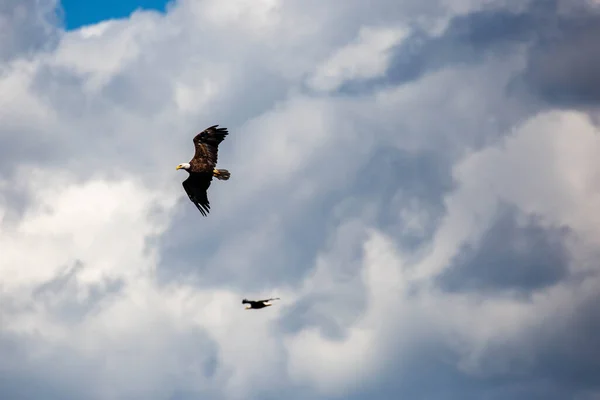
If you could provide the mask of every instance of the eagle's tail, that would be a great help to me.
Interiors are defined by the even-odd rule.
[[[214,174],[215,177],[220,180],[228,180],[230,177],[230,173],[228,170],[224,169],[215,169]]]

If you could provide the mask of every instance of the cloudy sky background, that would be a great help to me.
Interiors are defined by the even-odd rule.
[[[600,399],[600,280],[598,262],[600,239],[600,50],[600,2],[589,0],[480,1],[476,0],[345,0],[177,0],[163,13],[148,11],[65,32],[56,0],[2,0],[0,12],[0,398],[60,400],[317,399]],[[220,150],[219,166],[232,172],[229,182],[216,181],[210,189],[211,213],[204,219],[186,197],[180,183],[188,175],[174,168],[192,157],[194,134],[215,123],[231,130]],[[244,311],[241,298],[282,297],[276,306],[257,312]]]

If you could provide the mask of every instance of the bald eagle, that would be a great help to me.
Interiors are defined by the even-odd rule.
[[[216,169],[218,154],[218,147],[228,134],[227,128],[217,128],[219,125],[214,125],[197,134],[193,139],[195,150],[195,156],[187,163],[182,163],[177,166],[175,170],[184,169],[189,173],[189,177],[181,183],[189,198],[198,209],[203,216],[207,216],[210,209],[210,204],[208,198],[207,191],[214,176],[220,180],[228,180],[230,177],[230,172],[225,169]]]
[[[274,300],[279,300],[279,298],[270,298],[270,299],[254,301],[249,300],[245,299],[242,300],[242,304],[246,304],[248,305],[244,308],[247,310],[252,309],[261,309],[272,305],[270,302]]]

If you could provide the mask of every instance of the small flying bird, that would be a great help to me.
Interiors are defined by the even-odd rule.
[[[279,298],[270,298],[270,299],[254,301],[249,300],[245,299],[242,300],[242,304],[247,304],[245,308],[246,310],[253,309],[261,309],[272,305],[270,302],[274,300],[279,300]]]
[[[210,207],[207,191],[214,176],[220,180],[228,180],[230,177],[230,172],[225,169],[216,169],[218,154],[218,147],[228,134],[227,128],[217,128],[219,125],[214,125],[197,134],[193,139],[195,150],[195,156],[187,163],[182,163],[177,166],[175,170],[184,169],[189,173],[189,176],[182,184],[189,198],[204,217],[209,213]]]

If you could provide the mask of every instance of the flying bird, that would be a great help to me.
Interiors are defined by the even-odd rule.
[[[218,125],[214,125],[197,134],[193,139],[195,150],[195,156],[187,163],[182,163],[177,166],[175,170],[184,169],[189,173],[189,177],[181,183],[189,198],[198,209],[203,216],[207,216],[210,209],[210,203],[208,199],[207,191],[214,177],[220,180],[228,180],[230,177],[230,172],[225,169],[216,169],[218,154],[218,147],[228,134],[227,128],[218,128]]]
[[[274,300],[279,300],[279,298],[272,298],[270,299],[254,301],[253,301],[245,299],[242,300],[242,304],[247,304],[245,308],[246,310],[253,309],[261,309],[272,305],[270,302]]]

